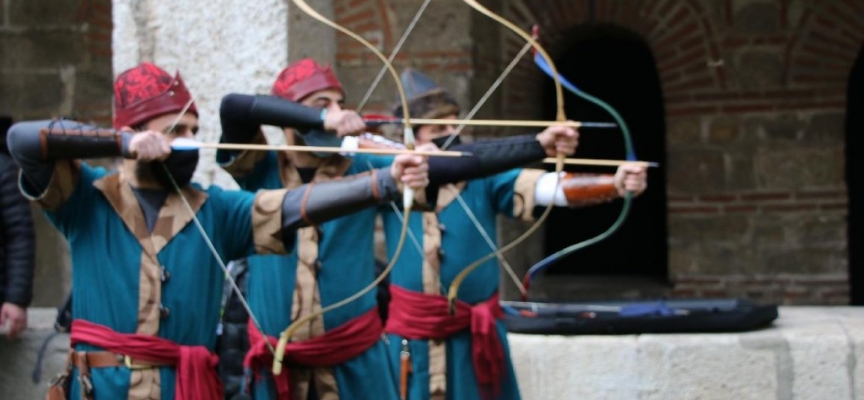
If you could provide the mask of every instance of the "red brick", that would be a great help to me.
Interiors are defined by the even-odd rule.
[[[707,76],[682,82],[681,84],[670,85],[670,87],[666,88],[667,92],[677,92],[694,89],[710,89],[715,87],[713,78]]]
[[[723,278],[722,277],[712,276],[687,275],[680,277],[676,278],[672,278],[672,282],[676,285],[683,284],[696,284],[700,285],[709,284],[720,284]]]
[[[737,200],[737,195],[704,195],[697,198],[701,201],[710,202],[731,202]]]
[[[775,204],[773,205],[767,205],[763,206],[763,210],[768,211],[788,212],[803,211],[814,211],[818,209],[818,205],[814,204]]]
[[[672,116],[704,115],[709,115],[717,113],[717,108],[714,106],[682,106],[680,107],[671,107],[667,108],[667,115]]]
[[[722,112],[733,113],[764,112],[774,110],[774,106],[770,104],[744,104],[742,105],[725,105],[720,108],[724,111]]]
[[[699,213],[710,214],[714,214],[719,213],[719,208],[715,206],[686,207],[671,206],[669,209],[669,214],[695,214]]]
[[[694,62],[705,62],[705,50],[702,48],[696,48],[673,59],[666,59],[658,62],[658,69],[663,70],[670,71],[683,66],[688,65]]]
[[[768,99],[784,100],[787,99],[810,99],[817,95],[815,90],[795,90],[789,89],[787,90],[779,90],[767,91],[761,95],[762,97]]]
[[[839,24],[836,22],[840,21],[847,26],[851,27],[853,31],[864,32],[864,25],[861,24],[858,19],[854,17],[847,12],[843,12],[838,10],[835,5],[828,3],[827,9],[831,12],[836,20],[833,21],[829,20],[825,20],[830,24],[826,27],[833,28]],[[857,51],[857,47],[851,50],[853,51]],[[820,15],[817,19],[823,19]]]
[[[724,211],[730,213],[753,213],[758,212],[759,208],[755,206],[733,206],[730,205],[722,207]]]
[[[819,31],[815,31],[810,32],[810,36],[814,39],[814,42],[821,43],[832,46],[838,47],[842,49],[849,49],[850,51],[854,51],[854,46],[850,43],[844,40],[833,37],[830,37],[826,34]]]
[[[817,68],[821,66],[821,60],[818,58],[805,55],[801,55],[794,58],[793,63],[796,66],[802,66],[806,67]]]
[[[662,49],[670,47],[679,46],[681,42],[693,36],[700,38],[698,34],[699,30],[699,25],[697,21],[692,21],[665,35],[658,40],[654,41],[655,45],[657,49]]]
[[[686,195],[668,195],[667,197],[667,201],[670,202],[691,202],[695,199],[694,196]]]
[[[782,104],[777,106],[777,110],[804,110],[811,109],[809,110],[822,109],[828,109],[845,110],[846,105],[845,101],[839,100],[837,101],[806,102],[802,102],[790,104]]]
[[[792,193],[754,193],[752,194],[741,194],[740,196],[742,200],[749,201],[765,201],[782,200],[786,200],[791,199]]]
[[[802,50],[815,55],[830,59],[834,59],[847,61],[851,62],[855,54],[847,54],[841,51],[837,50],[832,50],[817,46],[811,44],[806,42],[801,45]]]
[[[822,204],[819,206],[820,210],[827,211],[848,211],[848,204],[846,203],[840,203],[836,204]]]
[[[795,197],[799,199],[821,199],[846,198],[847,194],[846,190],[835,190],[833,191],[818,191],[796,192]]]
[[[711,92],[707,93],[703,93],[693,94],[692,96],[695,101],[722,101],[735,100],[739,99],[741,95],[737,92]]]
[[[350,25],[355,23],[364,22],[368,22],[377,23],[377,21],[374,21],[375,13],[374,9],[362,9],[351,14],[342,16],[338,21],[340,25]]]
[[[676,298],[694,298],[701,297],[699,291],[692,289],[687,289],[681,290],[677,289],[673,289],[671,293],[671,297]]]

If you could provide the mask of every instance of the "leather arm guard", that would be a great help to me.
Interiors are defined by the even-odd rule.
[[[561,187],[569,207],[578,207],[609,202],[619,197],[618,191],[614,184],[614,175],[606,174],[586,174],[566,173],[561,181]]]
[[[546,157],[546,152],[533,134],[500,139],[484,140],[462,145],[454,146],[450,150],[470,152],[472,156],[455,158],[429,157],[429,177],[431,185],[440,185],[485,177],[523,166],[530,163],[540,161]]]
[[[396,200],[402,197],[396,182],[392,177],[389,168],[382,168],[364,174],[327,182],[306,184],[292,190],[288,191],[283,201],[283,213],[282,226],[283,232],[324,222],[344,216],[363,209]]]

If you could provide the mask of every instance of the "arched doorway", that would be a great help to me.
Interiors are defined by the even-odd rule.
[[[864,187],[861,183],[864,178],[864,160],[859,152],[864,146],[864,113],[860,110],[864,110],[864,47],[861,48],[851,71],[848,81],[846,119],[846,144],[845,148],[846,164],[846,179],[848,194],[848,235],[847,242],[849,257],[848,263],[850,287],[850,304],[855,305],[864,305],[864,249],[864,208],[862,204],[864,200]]]
[[[640,159],[659,162],[662,167],[649,170],[649,190],[634,201],[629,218],[618,232],[607,240],[568,256],[548,271],[550,275],[578,275],[568,296],[580,289],[583,293],[577,297],[634,297],[663,295],[668,281],[666,176],[665,169],[665,117],[663,97],[658,71],[650,48],[640,35],[612,24],[587,24],[575,27],[565,34],[556,63],[561,73],[583,90],[607,102],[620,113],[630,128],[636,152]],[[545,254],[550,254],[569,245],[597,235],[611,226],[620,213],[622,201],[579,209],[555,209],[546,226]],[[581,133],[577,157],[622,159],[625,153],[622,135],[619,129],[583,129]],[[568,93],[565,99],[567,116],[572,119],[590,121],[614,121],[604,109]],[[545,92],[546,110],[555,111],[554,88],[550,82]],[[567,169],[577,172],[615,173],[614,168],[592,169],[581,167]]]

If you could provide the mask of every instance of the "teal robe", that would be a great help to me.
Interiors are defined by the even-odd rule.
[[[317,291],[322,308],[351,296],[370,284],[375,278],[374,238],[377,208],[370,208],[322,224],[317,226],[318,246],[303,241],[311,228],[304,228],[298,238],[297,253],[287,256],[254,256],[249,258],[248,293],[250,308],[260,323],[265,334],[276,337],[296,319],[295,297],[308,300],[311,292]],[[396,399],[396,389],[391,380],[385,342],[381,340],[361,355],[332,368],[305,368],[301,366],[291,367],[292,380],[312,381],[316,385],[319,395],[337,393],[341,399]],[[243,189],[250,190],[284,188],[283,178],[299,185],[299,177],[284,157],[272,151],[260,159],[246,160],[242,158],[255,156],[247,152],[231,164],[236,168],[246,163],[249,169],[242,171],[226,166]],[[329,175],[325,179],[353,175],[392,164],[392,157],[371,156],[359,154],[353,157],[332,156],[318,169],[315,181],[322,179],[322,174]],[[360,298],[323,316],[323,327],[318,326],[318,334],[328,331],[377,308],[376,297],[377,290],[372,290]],[[257,380],[252,390],[255,400],[276,399],[275,388],[269,370],[260,371],[264,379]],[[317,261],[316,276],[305,275],[306,279],[298,285],[298,263],[308,249],[318,255],[306,263]],[[307,335],[292,340],[301,340],[312,335],[308,326],[298,331]],[[308,389],[296,383],[292,389],[296,393],[303,393]],[[302,289],[295,294],[295,285]],[[307,309],[302,310],[304,316],[311,310]]]
[[[169,194],[152,234],[148,233],[140,207],[128,184],[103,169],[80,164],[78,179],[60,179],[75,175],[75,162],[57,162],[53,183],[38,200],[46,209],[46,216],[69,241],[72,266],[72,316],[106,326],[122,334],[154,334],[182,345],[204,346],[212,351],[215,345],[224,275],[201,233],[191,221],[191,216],[176,194]],[[254,254],[252,215],[255,196],[247,192],[225,191],[212,185],[208,190],[188,186],[184,191],[205,230],[223,261]],[[126,399],[130,389],[130,379],[146,381],[135,385],[131,390],[138,392],[161,392],[161,400],[174,399],[175,374],[172,366],[135,372],[122,368],[94,368],[90,369],[97,399]],[[76,371],[72,380],[71,399],[79,399],[80,389]],[[77,345],[76,351],[101,351],[90,345]],[[160,264],[170,276],[163,282],[159,274]],[[168,310],[160,317],[159,304]]]
[[[446,188],[441,188],[438,204],[437,227],[425,227],[440,230],[440,270],[439,295],[444,295],[455,277],[467,266],[493,251],[469,217],[465,210]],[[496,236],[496,218],[498,214],[529,219],[533,202],[533,191],[515,196],[517,183],[523,170],[512,170],[498,175],[466,182],[460,194],[483,228],[494,241]],[[480,395],[472,363],[470,330],[465,330],[445,340],[446,356],[446,399],[478,399]],[[485,301],[498,291],[500,273],[496,258],[476,268],[461,284],[458,299],[472,305]],[[408,396],[410,400],[430,399],[430,340],[408,340],[412,369],[409,379]],[[417,246],[409,242],[405,246],[391,275],[391,284],[416,292],[424,293],[423,258]],[[519,399],[520,395],[512,363],[504,324],[498,321],[498,332],[505,352],[506,366],[499,399]],[[383,213],[388,250],[392,257],[401,226],[399,217],[393,210]],[[398,385],[402,336],[387,334],[390,339],[389,355],[394,371],[393,379]],[[409,218],[410,229],[422,249],[428,244],[424,242],[424,222],[421,216]],[[526,205],[522,199],[529,195],[532,203]],[[533,188],[532,183],[521,186]]]

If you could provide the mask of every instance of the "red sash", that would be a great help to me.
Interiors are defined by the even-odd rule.
[[[300,342],[291,342],[286,345],[285,360],[289,362],[302,365],[320,367],[340,364],[358,356],[370,348],[380,339],[383,332],[383,327],[376,308],[372,308],[369,312],[357,317],[322,335]],[[248,327],[250,347],[244,360],[244,367],[252,369],[255,373],[255,378],[259,379],[259,370],[264,369],[270,369],[273,362],[273,355],[267,346],[262,335],[250,320]],[[291,400],[289,368],[284,368],[282,374],[273,378],[277,391],[277,400]],[[275,348],[277,343],[277,338],[268,336],[271,345]]]
[[[224,397],[221,383],[216,369],[219,358],[203,346],[183,346],[166,339],[153,336],[137,334],[121,334],[105,326],[78,319],[72,322],[70,339],[72,346],[79,344],[86,344],[102,348],[108,351],[138,359],[175,365],[176,373],[176,390],[175,399],[180,400],[220,400]]]
[[[505,371],[504,351],[501,339],[497,333],[497,320],[503,316],[497,293],[485,301],[474,306],[457,300],[455,317],[449,314],[446,296],[430,295],[407,290],[391,284],[391,299],[385,331],[410,339],[444,339],[470,327],[472,338],[472,357],[475,374],[484,398],[498,396]]]

